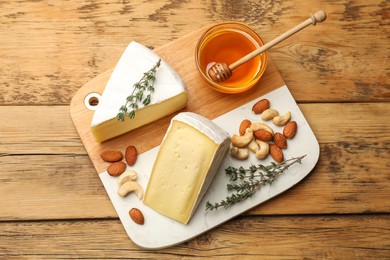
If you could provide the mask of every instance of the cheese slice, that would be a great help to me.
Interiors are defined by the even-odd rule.
[[[172,119],[169,127],[161,145],[155,162],[152,171],[145,195],[144,204],[166,216],[183,223],[187,224],[212,181],[221,163],[225,156],[230,144],[230,139],[229,134],[214,123],[207,119],[199,115],[189,112],[184,112],[177,115]]]
[[[91,131],[97,142],[102,142],[154,121],[160,118],[168,115],[185,107],[187,103],[187,93],[185,85],[179,76],[167,63],[162,60],[161,64],[156,73],[156,79],[153,86],[155,90],[152,96],[150,104],[146,106],[139,104],[139,108],[135,114],[135,118],[131,119],[126,115],[124,122],[116,120],[116,116],[121,106],[125,104],[127,97],[133,92],[134,86],[143,76],[145,72],[149,71],[158,61],[161,58],[151,50],[144,46],[136,42],[131,42],[125,50],[112,73],[110,78],[100,99],[91,123]]]

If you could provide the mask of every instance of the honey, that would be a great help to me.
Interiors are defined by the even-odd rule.
[[[217,83],[212,81],[208,75],[208,69],[215,63],[225,63],[229,65],[257,49],[263,44],[260,38],[255,32],[245,25],[241,23],[230,22],[216,25],[207,31],[201,38],[198,43],[196,51],[196,58],[197,66],[205,80],[215,89],[221,92],[228,93],[238,93],[246,90],[255,85],[264,71],[268,54],[264,53],[254,58],[234,69],[231,77],[224,81]]]
[[[259,45],[247,35],[243,33],[234,31],[225,31],[210,39],[205,45],[200,60],[201,68],[207,73],[208,64],[212,64],[214,62],[223,62],[228,65],[243,57],[247,54],[260,47]],[[233,87],[245,85],[249,82],[252,81],[260,69],[261,61],[260,57],[256,57],[251,60],[243,64],[234,70],[232,76],[221,84],[226,86]]]

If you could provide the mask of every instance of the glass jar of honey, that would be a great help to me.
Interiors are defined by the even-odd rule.
[[[265,70],[268,57],[267,53],[265,52],[234,69],[232,75],[226,80],[222,82],[214,82],[208,75],[208,70],[212,64],[222,62],[228,65],[234,62],[263,45],[265,45],[256,32],[243,23],[233,22],[225,22],[213,26],[206,31],[201,37],[197,43],[195,57],[197,67],[201,75],[213,89],[225,93],[239,93],[247,90],[256,85]]]

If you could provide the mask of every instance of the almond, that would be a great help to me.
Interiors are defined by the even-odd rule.
[[[132,220],[136,223],[140,225],[143,225],[144,223],[144,218],[143,214],[140,210],[136,208],[132,208],[129,212],[129,214]]]
[[[117,162],[122,160],[123,156],[123,154],[119,151],[105,151],[100,154],[101,159],[107,162]]]
[[[288,139],[292,139],[296,135],[297,129],[297,123],[294,121],[289,121],[285,126],[283,130],[283,135]]]
[[[280,163],[284,160],[284,156],[282,151],[278,146],[274,144],[270,144],[269,147],[269,152],[272,157],[276,162]]]
[[[270,107],[270,103],[269,100],[265,99],[261,99],[261,100],[255,103],[252,108],[253,113],[257,114],[261,114],[264,111]]]
[[[287,141],[285,136],[278,132],[274,134],[273,141],[279,148],[283,149],[287,148]]]
[[[107,170],[108,174],[112,176],[118,176],[122,174],[125,171],[126,167],[126,163],[122,162],[116,162],[112,164],[107,168]]]
[[[239,132],[240,136],[243,136],[245,133],[246,129],[250,127],[252,123],[251,122],[250,120],[246,119],[244,119],[241,123],[239,127]]]
[[[261,130],[254,131],[253,134],[255,138],[262,141],[267,142],[271,141],[273,139],[273,135],[269,132],[265,130],[261,129]]]
[[[132,146],[128,146],[126,149],[125,154],[125,159],[128,165],[130,166],[134,165],[137,159],[138,153],[136,147]]]

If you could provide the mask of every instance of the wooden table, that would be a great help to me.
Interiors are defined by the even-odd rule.
[[[269,259],[385,259],[390,257],[390,66],[389,62],[390,6],[388,1],[339,0],[251,1],[149,1],[145,0],[123,1],[0,1],[0,251],[0,259],[36,258],[54,259],[85,258],[189,258],[193,256],[228,258],[239,257]],[[114,66],[124,49],[131,40],[136,40],[150,47],[158,47],[211,23],[229,20],[245,22],[255,29],[268,42],[282,32],[300,22],[317,9],[324,9],[328,14],[328,20],[315,28],[307,29],[269,51],[270,57],[279,70],[310,124],[320,143],[321,153],[317,166],[305,180],[280,196],[190,241],[171,248],[155,251],[141,250],[129,240],[74,128],[69,113],[70,101],[75,92],[89,80]]]

